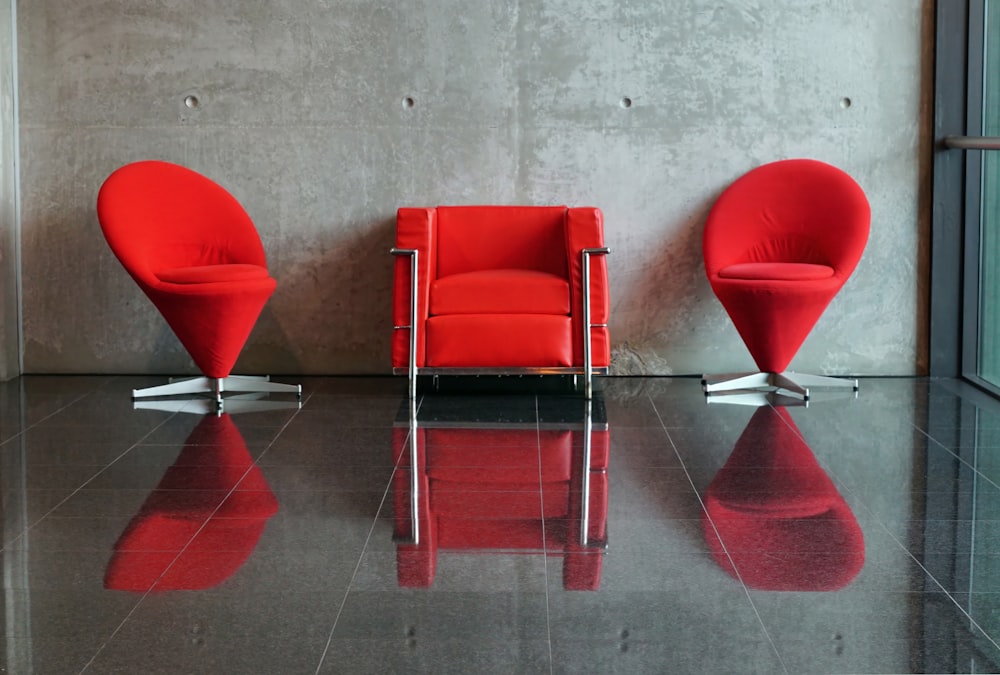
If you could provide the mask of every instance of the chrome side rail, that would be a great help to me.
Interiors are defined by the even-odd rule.
[[[420,545],[419,502],[420,483],[418,471],[419,456],[418,439],[418,423],[416,401],[415,396],[409,400],[410,406],[410,494],[411,520],[411,537],[413,545]]]
[[[417,349],[417,292],[418,270],[418,259],[419,253],[417,249],[402,249],[393,247],[390,252],[397,256],[406,255],[410,256],[410,313],[408,326],[394,326],[394,330],[409,329],[408,390],[410,399],[416,399],[417,377],[416,355]]]
[[[583,443],[584,441],[581,495],[581,512],[579,537],[581,546],[587,547],[589,543],[590,477],[592,452],[592,402],[588,399],[585,404],[584,430]]]
[[[585,386],[585,398],[589,401],[592,397],[593,380],[591,332],[594,327],[606,327],[608,324],[591,324],[591,255],[606,255],[611,252],[607,246],[597,248],[582,248],[582,287],[583,315],[582,319],[583,329],[584,370]]]

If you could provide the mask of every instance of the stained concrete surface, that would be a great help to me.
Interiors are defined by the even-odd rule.
[[[388,372],[393,214],[402,205],[505,203],[595,205],[605,212],[612,302],[613,373],[679,374],[749,369],[753,363],[705,280],[699,245],[705,212],[728,183],[755,165],[787,157],[812,156],[843,167],[863,185],[872,203],[872,234],[864,259],[791,365],[801,371],[887,375],[921,373],[925,358],[928,109],[930,42],[925,37],[933,3],[917,0],[874,3],[852,0],[607,1],[527,0],[516,2],[292,0],[146,3],[33,0],[18,5],[18,45],[25,372],[184,372],[194,367],[159,316],[126,275],[103,241],[93,208],[98,188],[109,172],[129,161],[154,157],[185,164],[219,181],[240,199],[259,227],[278,286],[237,367],[239,371],[312,374]]]

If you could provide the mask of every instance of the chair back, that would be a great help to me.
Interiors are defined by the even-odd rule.
[[[523,269],[550,273],[564,278],[568,277],[565,225],[567,208],[563,206],[438,206],[437,211],[437,277],[493,269]]]
[[[703,239],[703,249],[706,271],[710,278],[719,270],[733,264],[771,262],[793,262],[826,265],[833,268],[835,276],[845,279],[850,276],[860,259],[868,239],[870,223],[870,205],[862,189],[852,177],[837,167],[813,159],[791,159],[769,163],[752,170],[733,182],[715,202],[706,221]]]
[[[109,246],[125,268],[142,286],[156,285],[156,270],[236,263],[265,266],[265,252],[254,224],[239,202],[220,185],[193,170],[164,161],[148,160],[128,164],[114,171],[106,180],[99,191],[97,203],[98,218]]]

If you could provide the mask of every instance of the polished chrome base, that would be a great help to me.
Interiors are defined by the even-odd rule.
[[[808,401],[810,395],[810,387],[852,388],[855,393],[859,387],[857,378],[841,378],[806,374],[787,371],[782,373],[743,373],[712,375],[705,375],[702,379],[703,390],[707,397],[713,394],[767,388],[782,394],[791,394]]]
[[[246,394],[238,394],[224,398],[221,404],[209,398],[164,399],[133,401],[133,410],[154,410],[166,412],[197,414],[201,415],[212,414],[220,415],[224,413],[230,414],[301,409],[302,404],[301,400],[291,401],[280,401],[266,399],[267,393],[258,392]]]
[[[132,399],[151,397],[209,393],[213,394],[217,404],[221,405],[223,392],[272,392],[293,393],[300,397],[302,392],[301,385],[297,385],[271,382],[268,376],[231,376],[224,378],[212,378],[202,376],[174,381],[170,380],[167,384],[132,390]]]

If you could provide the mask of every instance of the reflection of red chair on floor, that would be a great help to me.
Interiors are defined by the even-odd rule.
[[[197,590],[211,588],[223,582],[238,570],[253,552],[269,518],[278,511],[278,503],[248,451],[240,433],[228,414],[205,416],[186,440],[185,447],[117,541],[105,575],[105,588],[134,591]],[[239,484],[240,490],[229,494]]]
[[[727,462],[707,488],[704,500],[707,516],[703,520],[703,533],[716,562],[751,588],[765,590],[806,591],[832,591],[848,585],[862,569],[865,557],[863,534],[852,512],[805,442],[785,408],[760,407],[754,414]]]
[[[419,424],[394,428],[393,447],[397,468],[393,481],[398,583],[404,587],[428,587],[433,584],[439,551],[494,551],[508,553],[545,553],[563,558],[563,584],[567,590],[596,590],[599,586],[606,541],[608,433],[606,423],[596,424],[589,433],[587,422],[538,430],[535,425],[498,424],[437,427],[421,418]]]

